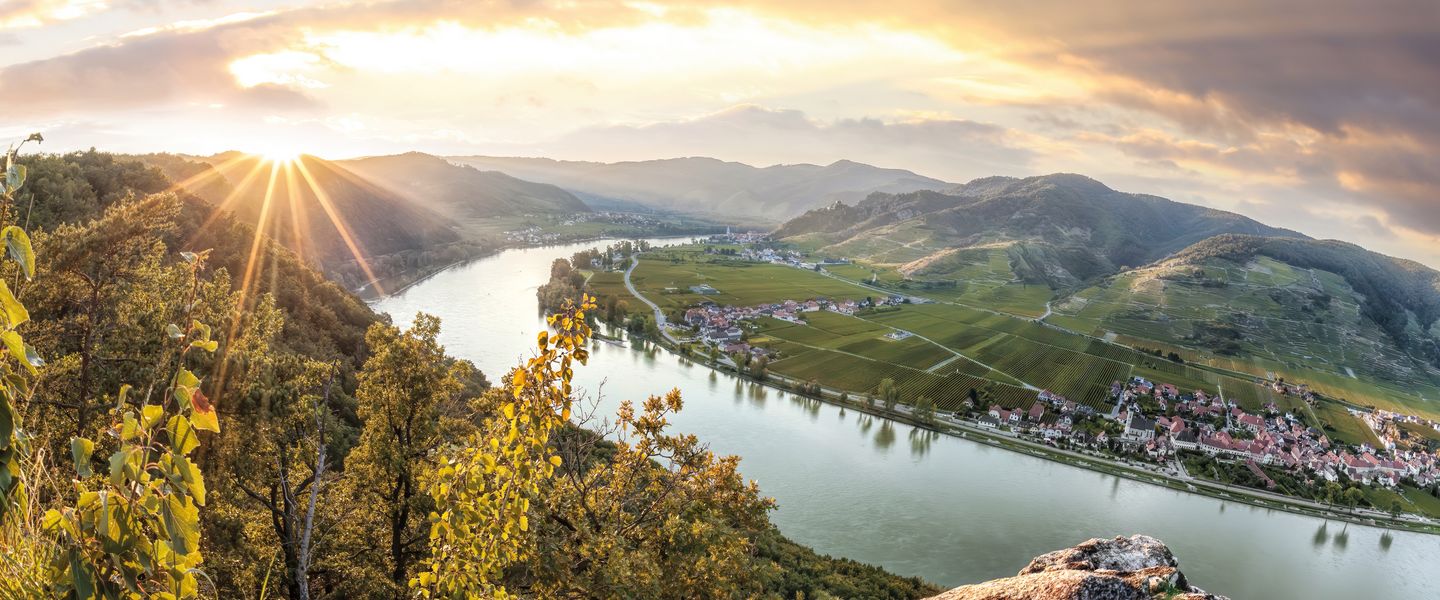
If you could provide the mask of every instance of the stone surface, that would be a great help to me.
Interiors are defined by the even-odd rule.
[[[1149,536],[1137,535],[1110,539],[1091,539],[1076,546],[1038,556],[1016,576],[957,588],[935,597],[930,600],[1148,600],[1161,598],[1187,600],[1224,600],[1191,586],[1178,569],[1178,561],[1163,543]]]

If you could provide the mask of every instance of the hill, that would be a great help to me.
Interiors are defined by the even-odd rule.
[[[806,210],[840,200],[856,201],[873,192],[902,192],[945,189],[953,185],[900,169],[888,169],[844,160],[823,166],[807,164],[773,166],[760,168],[740,163],[700,157],[613,163],[566,161],[538,158],[458,156],[449,160],[483,169],[501,171],[515,177],[557,185],[585,198],[593,207],[611,204],[628,209],[641,206],[654,210],[692,214],[747,215],[772,222],[791,218]]]
[[[921,278],[943,278],[976,263],[989,261],[992,252],[1003,248],[1016,280],[1059,288],[1156,260],[1216,234],[1233,233],[1300,237],[1296,232],[1266,226],[1243,216],[1148,195],[1118,192],[1092,179],[1067,173],[1019,179],[1002,177],[983,178],[942,192],[922,191],[900,194],[873,194],[854,206],[841,203],[809,212],[783,225],[774,235],[808,244],[825,252],[901,267],[904,274]],[[957,249],[986,248],[990,251],[979,253],[957,253]]]
[[[1151,265],[1105,278],[1058,302],[1048,322],[1089,333],[1114,332],[1121,336],[1181,347],[1185,359],[1266,377],[1281,377],[1305,383],[1328,396],[1391,409],[1433,410],[1432,404],[1421,399],[1440,396],[1437,380],[1440,303],[1440,273],[1411,261],[1389,257],[1340,241],[1224,234],[1207,239]]]
[[[375,183],[334,162],[306,155],[290,162],[273,163],[260,157],[231,152],[200,159],[159,155],[141,156],[183,187],[258,229],[341,283],[355,288],[377,277],[383,279],[425,264],[453,261],[468,254],[452,220]]]
[[[521,180],[496,171],[484,171],[470,166],[454,164],[436,156],[415,152],[340,161],[339,165],[428,209],[455,219],[550,213],[566,214],[590,211],[590,207],[572,194],[557,186]]]
[[[995,177],[977,180],[940,193],[874,194],[856,205],[838,203],[789,221],[773,235],[821,255],[855,260],[855,264],[826,266],[831,273],[912,295],[1044,320],[1049,325],[1151,351],[1173,352],[1184,361],[1251,380],[1281,379],[1305,383],[1325,396],[1361,405],[1435,415],[1432,399],[1440,395],[1440,273],[1413,262],[1384,256],[1344,242],[1312,239],[1238,215],[1146,195],[1121,193],[1083,176],[1060,174],[1022,179]]]

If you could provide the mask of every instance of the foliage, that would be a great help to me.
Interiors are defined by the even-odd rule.
[[[364,428],[346,466],[358,503],[359,519],[371,536],[382,539],[372,562],[396,590],[402,590],[411,576],[414,565],[426,555],[426,517],[431,505],[421,480],[434,465],[435,451],[445,440],[465,433],[464,421],[444,417],[468,414],[466,381],[475,370],[468,362],[449,360],[437,340],[440,330],[440,320],[421,312],[406,332],[385,323],[374,324],[366,335],[371,354],[360,374],[356,395]]]
[[[499,416],[489,420],[464,448],[449,453],[427,489],[435,505],[430,530],[432,553],[410,585],[424,597],[508,597],[501,578],[504,568],[527,558],[534,549],[529,543],[531,501],[539,495],[541,484],[563,460],[548,447],[552,432],[570,417],[573,365],[588,360],[587,343],[592,333],[584,314],[595,307],[592,297],[584,295],[581,302],[549,317],[555,335],[542,332],[537,339],[538,355],[506,375]]]

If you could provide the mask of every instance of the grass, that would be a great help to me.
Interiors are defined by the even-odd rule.
[[[1097,335],[1115,330],[1114,344],[1014,315],[1043,304],[1049,293],[1022,287],[1016,304],[1005,306],[997,294],[985,303],[953,304],[946,299],[975,301],[980,286],[995,294],[1013,284],[1001,248],[975,254],[942,266],[943,275],[973,277],[954,288],[910,289],[905,293],[942,300],[853,317],[826,312],[804,313],[808,327],[768,320],[760,329],[768,344],[796,362],[784,367],[803,379],[849,379],[844,388],[864,392],[878,382],[879,366],[860,365],[855,375],[835,373],[851,365],[850,359],[827,366],[824,359],[839,356],[922,372],[959,354],[964,356],[927,375],[941,379],[951,373],[1003,383],[1024,395],[1022,383],[1051,390],[1099,409],[1107,409],[1109,383],[1136,375],[1189,390],[1223,391],[1226,397],[1255,413],[1272,401],[1283,410],[1305,411],[1299,398],[1275,393],[1263,381],[1273,376],[1306,383],[1325,396],[1383,408],[1416,408],[1417,399],[1398,384],[1380,385],[1372,377],[1333,373],[1334,365],[1315,366],[1278,354],[1268,357],[1223,356],[1185,345],[1189,318],[1215,317],[1226,303],[1264,313],[1276,310],[1259,291],[1204,287],[1137,275],[1117,277],[1107,285],[1083,289],[1076,297],[1056,304],[1053,319],[1069,325],[1087,325]],[[821,274],[786,266],[752,263],[709,255],[698,244],[645,254],[633,278],[640,291],[666,308],[679,308],[706,301],[743,306],[812,298],[859,299],[879,293]],[[1322,273],[1313,276],[1278,263],[1240,267],[1235,265],[1206,267],[1204,276],[1259,286],[1318,285],[1340,297],[1344,281]],[[1296,326],[1267,333],[1273,339],[1285,339],[1317,361],[1335,357],[1328,347],[1344,345],[1327,329]],[[1316,416],[1333,427],[1332,438],[1351,443],[1377,443],[1367,427],[1337,405],[1323,402]],[[864,262],[827,267],[841,277],[867,281],[873,273],[883,285],[900,285],[903,278],[893,264]],[[591,286],[601,293],[623,290],[620,273],[596,273]],[[910,331],[934,342],[914,338],[897,341],[884,337],[892,328]],[[1183,364],[1137,350],[1136,346],[1178,354]],[[710,296],[691,293],[688,287],[704,283],[720,291]],[[1137,306],[1163,309],[1166,321],[1132,308]],[[1420,386],[1415,389],[1440,398],[1440,388]],[[1336,300],[1333,310],[1342,314],[1352,307]],[[934,283],[940,272],[918,274]],[[1435,408],[1425,401],[1417,401],[1426,410]],[[830,352],[809,357],[816,348]]]
[[[814,298],[847,299],[862,299],[875,293],[819,274],[792,267],[716,258],[714,262],[694,262],[676,258],[672,261],[646,255],[632,275],[632,282],[643,295],[665,308],[687,307],[708,300],[721,304],[752,306],[789,300],[805,300]],[[706,283],[719,291],[716,295],[703,295],[690,292],[689,287]]]
[[[1312,410],[1319,419],[1326,434],[1333,439],[1350,444],[1358,444],[1367,443],[1374,447],[1379,446],[1379,441],[1367,425],[1358,418],[1352,415],[1342,406],[1329,402],[1321,402]]]

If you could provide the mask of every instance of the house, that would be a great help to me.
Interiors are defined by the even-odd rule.
[[[1256,415],[1248,414],[1242,414],[1239,418],[1239,423],[1245,428],[1253,432],[1258,433],[1264,429],[1264,422],[1262,418]]]
[[[1172,442],[1175,447],[1179,449],[1190,450],[1196,450],[1198,447],[1198,438],[1192,430],[1187,429],[1180,432],[1179,434],[1172,437]]]
[[[1138,442],[1142,442],[1154,439],[1156,422],[1151,420],[1136,412],[1131,414],[1122,437],[1127,440]]]
[[[1028,421],[1039,422],[1045,413],[1045,407],[1043,403],[1037,401],[1037,402],[1032,405],[1027,414]]]
[[[983,427],[992,428],[997,428],[1000,423],[998,419],[991,414],[986,414],[978,418],[978,424]]]

